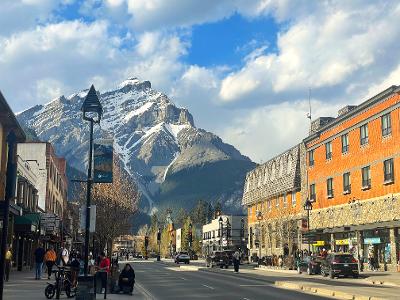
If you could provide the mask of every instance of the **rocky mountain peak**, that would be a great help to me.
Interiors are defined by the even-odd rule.
[[[181,205],[188,207],[200,198],[207,200],[227,202],[235,209],[240,209],[241,193],[246,172],[254,166],[247,157],[243,156],[232,146],[225,143],[216,135],[195,127],[193,117],[187,109],[178,107],[164,94],[152,89],[150,81],[140,81],[136,76],[123,81],[115,88],[99,94],[104,111],[100,128],[96,127],[95,136],[114,136],[114,148],[127,172],[138,184],[144,200],[142,208],[150,212],[157,207]],[[23,125],[33,130],[40,139],[53,143],[58,155],[64,156],[72,167],[84,171],[87,157],[88,125],[82,120],[80,108],[87,93],[87,89],[67,97],[61,96],[46,104],[33,107],[19,114],[18,118]],[[201,182],[223,172],[223,168],[233,169],[231,173],[226,172],[223,185],[219,177],[201,190]],[[181,199],[185,198],[184,203],[175,203],[175,199]],[[189,191],[184,190],[191,186]]]

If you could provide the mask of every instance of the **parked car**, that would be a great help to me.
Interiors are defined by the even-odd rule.
[[[228,254],[222,251],[214,251],[211,255],[207,256],[206,261],[206,267],[211,267],[218,266],[221,268],[226,268],[226,270],[229,266],[229,259]]]
[[[359,275],[358,266],[358,261],[354,258],[352,254],[332,253],[322,260],[321,267],[321,273],[324,277],[329,275],[330,279],[331,278],[342,276],[351,276],[357,279]]]
[[[230,266],[233,265],[233,255],[235,251],[231,250],[224,250],[223,252],[227,254],[228,255],[229,263]]]
[[[303,272],[307,272],[308,275],[316,274],[320,274],[321,270],[321,263],[323,259],[322,257],[318,256],[307,256],[302,259],[303,260],[298,261],[297,266],[297,270],[299,274]]]
[[[175,259],[175,263],[180,264],[178,263],[184,262],[182,263],[189,264],[190,262],[190,257],[188,253],[189,252],[184,252],[182,251],[180,252],[176,255],[174,261]]]

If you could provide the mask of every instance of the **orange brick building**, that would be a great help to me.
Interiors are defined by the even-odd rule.
[[[399,259],[399,245],[398,230],[400,223],[400,87],[393,86],[357,106],[348,106],[340,110],[337,118],[321,118],[313,121],[310,134],[304,141],[307,153],[307,177],[309,198],[314,201],[310,219],[310,228],[315,237],[314,249],[322,247],[336,251],[351,251],[366,259],[371,253],[382,266],[387,265],[394,268]]]

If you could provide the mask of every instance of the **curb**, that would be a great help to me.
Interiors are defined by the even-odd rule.
[[[387,281],[373,280],[366,279],[364,280],[370,284],[375,285],[383,285],[395,287],[400,287],[400,284],[395,283]]]
[[[269,268],[264,266],[259,266],[254,268],[255,270],[268,271],[280,273],[295,274],[297,274],[297,272],[296,270],[280,269]]]
[[[184,265],[183,266],[179,266],[180,269],[194,271],[198,271],[200,267],[196,266]]]
[[[288,289],[304,291],[305,292],[317,294],[322,296],[326,296],[338,299],[359,300],[384,300],[381,298],[375,297],[355,294],[349,293],[333,290],[323,288],[319,288],[307,285],[299,284],[290,282],[280,281],[275,281],[275,285],[279,287]]]

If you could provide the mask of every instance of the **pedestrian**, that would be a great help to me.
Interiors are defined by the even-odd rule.
[[[61,262],[63,266],[65,266],[69,263],[69,259],[70,253],[68,248],[68,244],[66,244],[65,247],[62,248],[61,253]]]
[[[36,249],[34,253],[35,259],[35,278],[36,280],[40,280],[41,279],[43,264],[45,252],[44,248],[39,245]]]
[[[240,259],[240,255],[239,251],[236,251],[233,255],[233,262],[234,266],[234,270],[237,274],[239,271]]]
[[[7,247],[7,250],[5,256],[5,281],[9,281],[9,277],[12,264],[12,252],[11,248]]]
[[[52,278],[51,277],[52,271],[52,269],[55,263],[56,259],[56,255],[55,251],[54,251],[52,246],[50,246],[48,250],[46,252],[44,256],[44,261],[46,265],[48,274],[48,279]]]
[[[131,265],[127,263],[121,273],[119,277],[118,283],[119,287],[119,291],[125,292],[127,288],[129,293],[131,296],[133,291],[135,280],[135,274],[134,270]]]
[[[109,258],[107,258],[104,252],[101,252],[100,255],[100,263],[98,269],[98,273],[97,271],[98,276],[100,276],[102,284],[102,289],[101,293],[104,293],[105,289],[107,285],[107,277],[110,271],[110,262]]]

